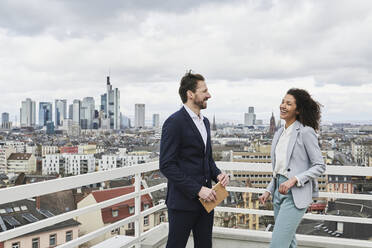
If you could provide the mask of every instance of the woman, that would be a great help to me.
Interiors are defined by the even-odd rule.
[[[275,224],[272,236],[270,248],[293,248],[297,247],[295,236],[296,230],[307,208],[312,201],[312,197],[316,197],[318,192],[317,177],[324,173],[326,168],[322,157],[315,131],[319,129],[320,115],[320,104],[313,100],[307,91],[300,89],[290,89],[284,97],[280,106],[280,118],[285,120],[285,127],[278,130],[275,134],[272,143],[271,154],[273,169],[273,177],[265,192],[259,199],[263,205],[271,194],[273,198]]]

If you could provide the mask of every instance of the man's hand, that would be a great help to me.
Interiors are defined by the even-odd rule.
[[[290,189],[291,188],[297,183],[297,181],[296,177],[292,177],[292,178],[286,181],[279,186],[279,193],[286,195]]]
[[[222,173],[217,176],[217,180],[220,182],[223,187],[226,187],[228,185],[229,181],[229,176],[227,174],[223,173]]]
[[[271,194],[267,191],[265,191],[265,193],[259,197],[259,200],[261,204],[265,204],[265,202],[266,202],[270,195]]]
[[[216,199],[216,192],[213,190],[209,188],[203,186],[198,194],[199,197],[205,201],[209,202],[217,200]]]

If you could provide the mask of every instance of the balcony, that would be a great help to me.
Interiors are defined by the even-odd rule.
[[[134,198],[135,206],[134,215],[105,226],[74,239],[57,247],[77,247],[129,223],[134,222],[134,236],[118,235],[91,247],[165,247],[167,236],[167,223],[162,223],[145,232],[141,230],[141,222],[143,217],[165,209],[165,204],[161,203],[145,210],[141,211],[141,195],[165,189],[167,184],[163,183],[154,186],[141,189],[141,174],[147,172],[158,170],[158,161],[134,166],[52,180],[8,188],[0,189],[0,204],[3,204],[29,198],[98,183],[115,179],[126,176],[133,176],[135,180],[135,191],[131,193],[65,213],[9,230],[0,233],[0,242],[12,239],[67,220],[76,218],[80,216]],[[215,227],[213,233],[213,247],[216,248],[229,246],[230,248],[241,247],[268,247],[271,235],[271,231]],[[372,241],[296,234],[300,248],[319,247],[372,247]],[[234,171],[257,172],[271,172],[271,164],[242,163],[238,162],[218,162],[217,166],[222,170],[229,172]],[[307,213],[304,217],[305,220],[327,221],[372,224],[372,218],[353,217]],[[372,168],[362,167],[328,166],[326,173],[330,175],[361,176],[372,176]],[[216,207],[216,213],[224,212],[265,216],[273,216],[273,211],[248,208]],[[337,199],[372,200],[372,195],[364,194],[352,194],[321,192],[319,197]],[[242,192],[259,194],[263,193],[263,189],[240,187],[228,187],[227,190],[231,192]],[[191,237],[187,247],[193,247]]]

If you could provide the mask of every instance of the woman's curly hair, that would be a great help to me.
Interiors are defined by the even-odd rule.
[[[322,105],[313,99],[312,98],[310,94],[305,90],[296,88],[292,88],[287,91],[287,95],[288,94],[292,95],[295,98],[296,102],[296,109],[299,113],[300,114],[296,115],[296,119],[303,124],[303,125],[312,127],[315,130],[319,130],[320,121],[321,115],[321,111],[320,109]]]

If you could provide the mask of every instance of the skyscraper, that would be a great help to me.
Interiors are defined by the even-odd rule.
[[[55,102],[55,126],[60,126],[62,125],[62,121],[67,118],[67,103],[66,99],[56,99]]]
[[[4,112],[3,114],[2,112],[2,119],[0,128],[5,129],[11,129],[11,122],[9,122],[9,113]]]
[[[52,103],[50,102],[40,102],[39,105],[39,126],[43,127],[44,125],[45,127],[48,121],[52,121]]]
[[[107,93],[105,93],[101,95],[101,101],[100,110],[104,112],[106,115],[107,111]]]
[[[9,122],[9,113],[4,112],[3,114],[2,112],[2,123],[6,123]]]
[[[92,129],[93,127],[93,123],[95,106],[95,102],[93,97],[85,97],[82,102],[81,109],[81,121],[83,120],[87,120],[83,122],[85,123],[86,121],[86,127],[85,125],[80,127],[83,129]]]
[[[80,125],[80,117],[81,105],[81,101],[76,99],[73,101],[72,114],[72,119],[74,124]]]
[[[35,101],[33,101],[29,98],[27,98],[24,102],[23,100],[21,104],[20,115],[20,121],[21,127],[34,127],[36,123],[36,106]]]
[[[73,104],[70,104],[69,107],[68,115],[68,119],[72,120],[73,118]]]
[[[106,110],[105,115],[106,113],[106,118],[110,119],[110,129],[116,129],[114,130],[120,129],[120,92],[117,88],[113,89],[111,84],[110,82],[110,78],[108,75],[107,79],[107,83],[106,104]],[[103,96],[106,94],[101,95],[101,106],[103,101],[104,103],[105,97]]]
[[[137,128],[141,128],[145,127],[145,104],[135,104],[135,127]]]
[[[153,114],[153,126],[152,124],[153,127],[158,128],[160,126],[159,123],[159,114]]]
[[[248,109],[248,113],[245,113],[244,118],[245,116],[244,121],[244,125],[247,126],[251,126],[255,125],[256,115],[254,113],[254,107],[250,106]]]

